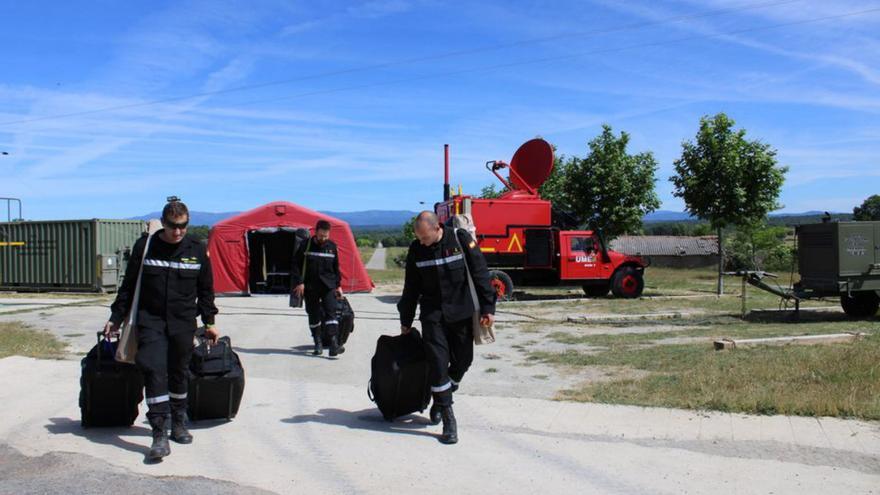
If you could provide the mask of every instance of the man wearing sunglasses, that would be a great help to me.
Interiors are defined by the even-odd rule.
[[[121,287],[111,308],[111,316],[105,327],[105,334],[116,333],[131,308],[138,273],[143,259],[143,272],[136,318],[138,349],[135,362],[144,375],[148,419],[153,431],[153,442],[147,457],[155,461],[170,454],[169,438],[178,443],[187,444],[192,442],[192,436],[186,428],[187,384],[186,370],[191,358],[194,334],[197,327],[196,319],[199,315],[206,328],[206,336],[216,342],[220,334],[214,324],[214,317],[218,311],[214,304],[212,269],[205,245],[196,238],[186,234],[189,217],[187,206],[172,196],[163,209],[162,218],[163,228],[153,235],[146,253],[147,237],[143,237],[134,244]]]

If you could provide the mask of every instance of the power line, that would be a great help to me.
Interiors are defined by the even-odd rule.
[[[112,106],[89,110],[24,119],[14,121],[0,122],[0,126],[14,125],[125,110],[181,101],[210,96],[249,91],[268,87],[367,71],[395,67],[468,55],[571,38],[591,37],[685,21],[784,5],[801,2],[804,0],[783,0],[771,2],[766,2],[669,17],[659,20],[634,23],[609,28],[570,33],[529,39],[508,43],[447,52],[380,63],[320,73],[282,80],[239,86],[222,90],[211,91],[128,104]],[[320,94],[326,91],[320,91],[313,94]],[[353,86],[356,88],[369,86]]]

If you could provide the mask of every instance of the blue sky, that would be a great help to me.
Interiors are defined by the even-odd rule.
[[[582,156],[605,122],[632,135],[630,152],[653,151],[659,162],[657,190],[666,210],[683,210],[668,181],[682,141],[694,137],[700,116],[725,111],[754,138],[770,143],[790,170],[781,197],[785,213],[812,210],[849,211],[880,188],[880,9],[880,1],[558,1],[286,1],[6,2],[0,4],[0,152],[0,196],[22,197],[26,219],[131,217],[161,208],[167,195],[177,194],[195,211],[236,211],[281,198],[321,210],[418,209],[439,199],[442,189],[442,145],[450,143],[453,181],[471,193],[496,180],[482,166],[489,159],[509,159],[520,143],[539,135],[556,145],[560,153]]]

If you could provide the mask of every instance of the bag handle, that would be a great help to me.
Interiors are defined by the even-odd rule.
[[[306,277],[306,270],[308,255],[311,243],[311,235],[307,242],[307,244],[303,254],[303,260],[301,277],[304,284]]]
[[[141,258],[139,270],[131,305],[129,312],[128,323],[129,326],[134,326],[136,322],[137,307],[139,303],[141,284],[144,268],[145,260],[147,256],[151,240],[154,234],[149,234],[146,241],[144,251]]]
[[[464,249],[458,236],[460,231],[465,229],[455,228],[454,231],[454,236],[457,244],[461,250],[464,258],[467,279],[475,313],[479,314],[480,308],[475,286],[470,271],[467,258],[464,254]]]

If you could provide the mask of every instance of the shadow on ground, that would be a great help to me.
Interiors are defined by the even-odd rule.
[[[151,430],[143,426],[121,427],[101,427],[83,428],[79,420],[63,417],[49,418],[50,423],[44,426],[51,434],[62,435],[68,434],[84,438],[94,443],[109,445],[122,449],[141,454],[147,454],[151,436]],[[130,442],[126,438],[142,438],[139,443]]]
[[[342,426],[352,429],[389,433],[432,437],[438,436],[423,429],[432,426],[426,417],[413,414],[398,418],[392,422],[386,421],[377,409],[371,408],[358,411],[350,411],[328,408],[319,410],[316,414],[301,415],[283,419],[283,423],[291,424],[314,423]]]

